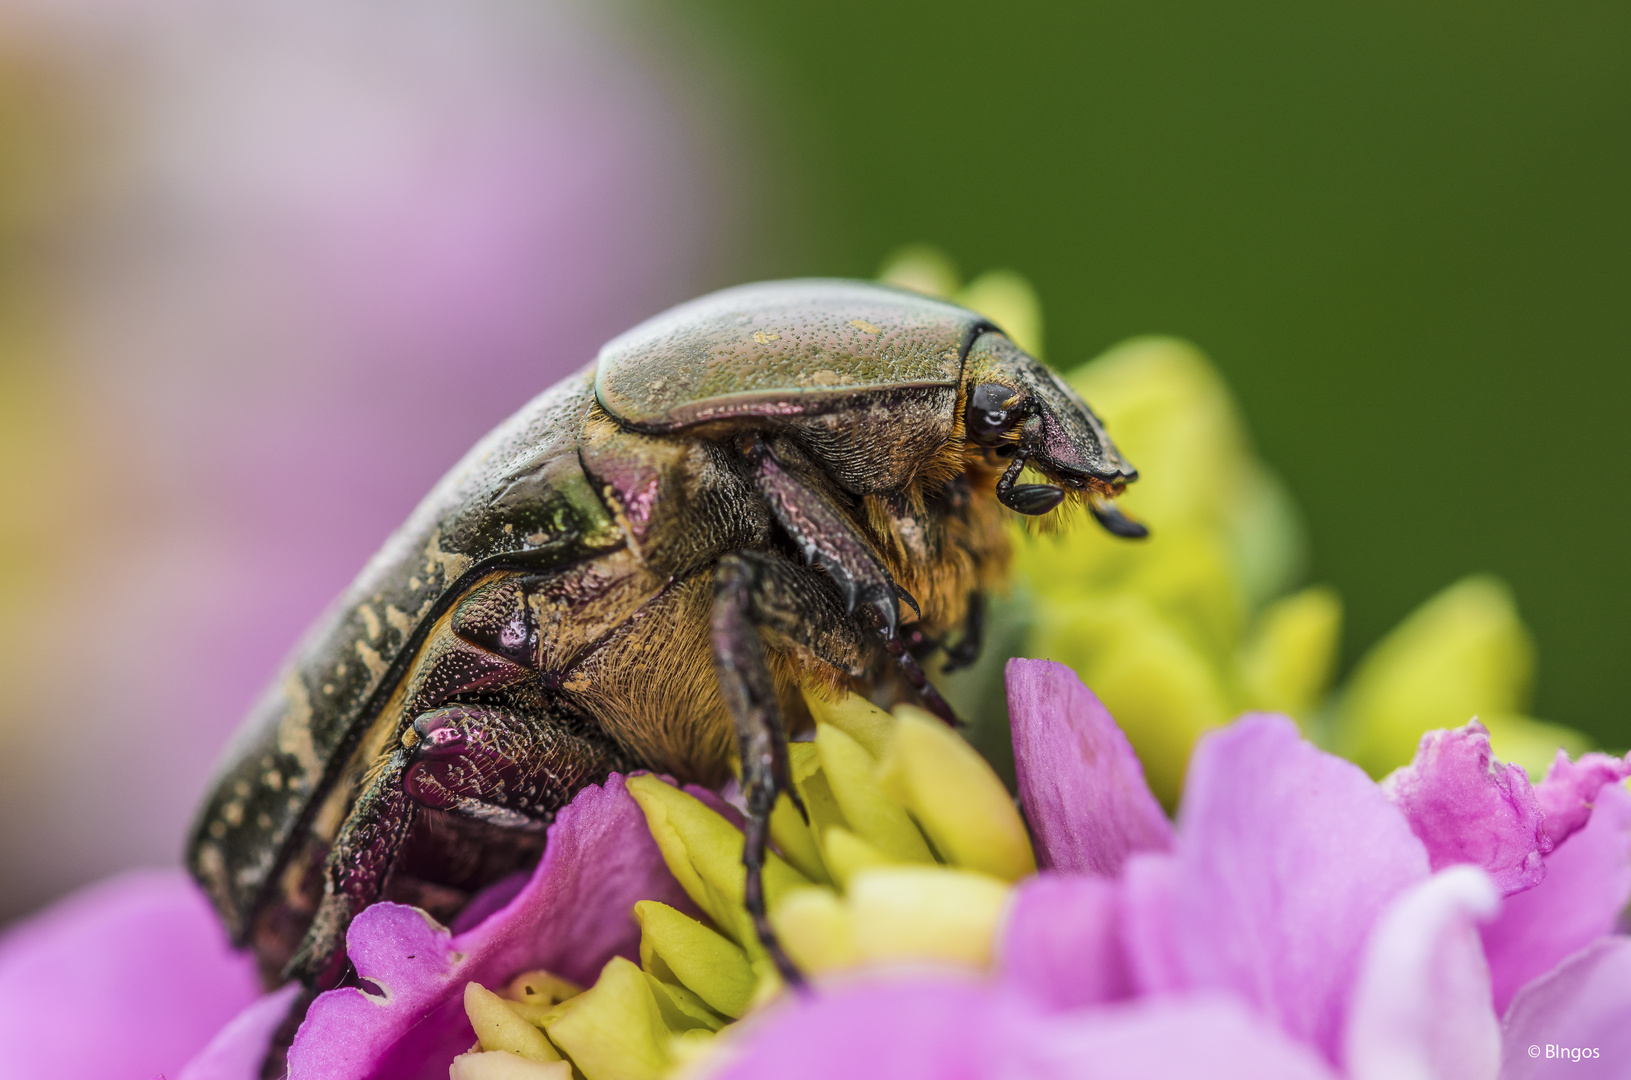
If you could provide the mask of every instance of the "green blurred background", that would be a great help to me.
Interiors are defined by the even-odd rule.
[[[866,276],[900,243],[924,239],[945,248],[967,273],[1008,265],[1034,281],[1047,315],[1047,358],[1067,370],[1126,336],[1157,331],[1191,338],[1215,359],[1239,397],[1264,457],[1283,474],[1308,519],[1313,579],[1335,585],[1347,604],[1342,656],[1347,664],[1429,595],[1470,571],[1489,570],[1510,581],[1540,649],[1535,715],[1583,729],[1610,747],[1631,744],[1626,483],[1631,452],[1631,294],[1631,8],[1623,4],[1417,3],[1033,4],[688,0],[669,9],[661,34],[678,33],[697,64],[741,102],[732,123],[756,170],[760,204],[736,278],[815,273]]]

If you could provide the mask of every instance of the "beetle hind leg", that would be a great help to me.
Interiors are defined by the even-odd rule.
[[[553,718],[539,719],[496,707],[455,705],[429,711],[419,716],[402,739],[412,758],[401,779],[408,798],[418,805],[447,811],[509,829],[541,832],[553,819],[554,813],[585,785],[602,781],[610,771],[627,766],[609,744],[574,732],[569,721]]]
[[[495,707],[455,705],[423,712],[403,735],[400,745],[377,760],[327,859],[325,891],[314,920],[285,973],[321,990],[337,984],[345,973],[345,933],[355,915],[382,896],[390,874],[398,862],[419,807],[446,811],[507,829],[537,833],[546,828],[557,809],[583,787],[626,765],[609,745],[574,732],[570,721],[551,717],[540,720]]]

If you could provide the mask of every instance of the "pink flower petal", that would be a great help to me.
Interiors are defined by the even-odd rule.
[[[1553,848],[1543,829],[1541,808],[1521,766],[1500,764],[1492,754],[1487,730],[1475,720],[1458,729],[1431,731],[1422,736],[1413,764],[1396,771],[1383,782],[1383,789],[1405,814],[1414,833],[1425,845],[1434,871],[1463,862],[1484,868],[1506,896],[1538,885],[1545,873],[1542,856]]]
[[[1032,1024],[1011,1036],[1009,1045],[998,1050],[1012,1060],[1012,1067],[991,1068],[985,1076],[1112,1080],[1336,1080],[1335,1074],[1307,1047],[1288,1039],[1283,1033],[1230,998],[1201,997],[1186,999],[1157,999],[1057,1016],[1045,1024]]]
[[[1536,792],[1544,816],[1546,833],[1555,846],[1586,824],[1598,791],[1608,783],[1618,783],[1631,775],[1631,761],[1599,753],[1587,753],[1577,762],[1571,762],[1566,752],[1559,748],[1557,755]]]
[[[1144,780],[1143,769],[1128,740],[1102,704],[1068,666],[1047,660],[1010,659],[1005,671],[1020,798],[1036,841],[1039,866],[1116,876],[1129,853],[1168,850],[1174,845],[1172,827]]]
[[[1124,902],[1124,938],[1136,984],[1145,992],[1213,990],[1235,993],[1286,1031],[1336,1061],[1348,1001],[1366,940],[1379,914],[1398,893],[1428,875],[1427,854],[1400,813],[1361,770],[1304,742],[1289,719],[1253,714],[1199,741],[1186,780],[1176,856],[1139,856],[1128,865]]]
[[[509,905],[531,880],[534,874],[525,870],[520,870],[478,891],[453,918],[447,929],[455,936],[465,933]]]
[[[1572,953],[1611,931],[1631,897],[1631,794],[1617,784],[1596,792],[1596,806],[1587,824],[1546,857],[1547,877],[1538,887],[1507,899],[1499,916],[1482,930],[1482,938],[1491,970],[1496,1008],[1503,1013],[1519,989]]]
[[[1180,890],[1193,885],[1192,869],[1174,855],[1142,854],[1128,860],[1121,883],[1122,891],[1120,910],[1123,951],[1135,991],[1188,989],[1191,983],[1186,958],[1181,953],[1190,935],[1178,931]]]
[[[466,981],[498,986],[524,970],[544,968],[588,986],[612,955],[636,956],[639,934],[631,915],[634,902],[652,898],[691,911],[681,889],[668,872],[622,777],[614,773],[603,787],[585,787],[550,827],[545,854],[527,886],[505,907],[457,938],[417,909],[389,903],[376,904],[359,915],[348,935],[348,949],[360,975],[378,994],[350,987],[325,993],[316,999],[290,1050],[290,1076],[343,1080],[443,1080],[452,1058],[475,1040],[461,1003]]]
[[[714,1080],[832,1080],[835,1076],[853,1080],[974,1080],[984,1074],[978,1056],[982,1038],[1001,1020],[993,1015],[989,987],[973,977],[948,975],[938,978],[863,981],[846,986],[830,986],[803,1000],[785,999],[771,1010],[750,1019],[732,1033],[728,1063],[714,1075]]]
[[[1096,876],[1045,873],[1020,882],[1012,899],[999,946],[999,964],[1003,981],[1017,992],[1029,995],[1044,1009],[1070,1009],[1129,997],[1132,982],[1118,934],[1117,887],[1111,880]]]
[[[174,1075],[222,1026],[261,995],[253,959],[232,950],[213,910],[194,884],[179,870],[130,872],[82,890],[11,930],[0,942],[0,1070],[8,1076],[67,1080]]]
[[[1537,1080],[1565,1076],[1573,1080],[1623,1080],[1631,1069],[1631,938],[1617,936],[1601,938],[1519,992],[1504,1021],[1502,1080]]]
[[[730,1060],[710,1074],[718,1080],[830,1080],[835,1077],[858,1080],[1087,1080],[1335,1080],[1334,1074],[1310,1050],[1295,1043],[1232,1000],[1162,1000],[1052,1014],[1038,1011],[1033,1000],[972,979],[947,976],[857,983],[828,989],[802,1002],[788,1002],[741,1027],[725,1050]]]
[[[207,1046],[186,1065],[176,1080],[260,1080],[261,1072],[273,1034],[288,1017],[291,1008],[300,991],[299,983],[290,983],[256,1001],[220,1030]]]
[[[1501,1039],[1498,1020],[1491,1005],[1489,974],[1475,925],[1494,914],[1501,899],[1492,877],[1476,866],[1454,866],[1405,891],[1385,910],[1368,942],[1347,1025],[1344,1056],[1348,1080],[1492,1080],[1499,1067]]]

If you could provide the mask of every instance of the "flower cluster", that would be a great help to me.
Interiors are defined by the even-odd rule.
[[[792,773],[807,819],[784,796],[771,819],[775,848],[764,875],[771,919],[780,940],[799,967],[813,978],[924,962],[976,971],[990,969],[999,926],[1010,903],[1013,883],[1036,874],[1036,862],[1023,820],[993,771],[960,737],[920,710],[902,706],[894,716],[855,696],[833,705],[813,697],[808,700],[817,721],[814,740],[791,745]],[[566,1057],[587,1077],[654,1080],[680,1060],[702,1060],[714,1033],[778,996],[782,986],[741,904],[744,886],[743,837],[731,806],[675,788],[653,775],[626,780],[667,865],[694,906],[684,911],[654,900],[635,904],[640,964],[614,957],[589,991],[530,1017],[535,1027],[516,1021],[531,1008],[524,993],[499,996],[475,985],[465,1000],[481,1049],[455,1062],[455,1080],[488,1080],[519,1068],[512,1056],[547,1063]],[[1151,802],[1150,828],[1165,830],[1165,819]],[[578,1038],[579,1032],[618,1033],[612,1038]]]
[[[1089,527],[1018,540],[1016,576],[1029,587],[1020,655],[1050,656],[1070,664],[1116,713],[1150,771],[1152,786],[1168,805],[1175,804],[1190,751],[1199,736],[1246,710],[1291,714],[1318,743],[1355,761],[1377,778],[1409,761],[1421,732],[1481,717],[1502,753],[1540,775],[1560,744],[1578,753],[1590,745],[1577,733],[1527,717],[1534,648],[1506,586],[1487,575],[1463,579],[1431,598],[1363,657],[1345,687],[1332,691],[1342,617],[1339,595],[1323,585],[1292,591],[1305,557],[1296,508],[1271,471],[1252,453],[1247,432],[1227,388],[1204,355],[1185,342],[1152,337],[1126,343],[1073,373],[1068,379],[1104,412],[1118,441],[1144,473],[1123,499],[1130,513],[1156,524],[1148,543],[1120,544]]]
[[[1481,717],[1501,754],[1539,777],[1559,745],[1581,753],[1590,743],[1577,732],[1529,717],[1534,646],[1505,584],[1484,575],[1463,579],[1428,600],[1361,660],[1347,684],[1332,691],[1343,614],[1339,595],[1325,585],[1296,590],[1306,562],[1306,541],[1297,508],[1274,472],[1255,454],[1243,415],[1221,376],[1202,352],[1181,339],[1146,337],[1127,341],[1065,376],[1104,417],[1118,444],[1141,469],[1141,478],[1120,500],[1130,514],[1154,526],[1148,541],[1127,545],[1088,525],[1043,536],[1014,529],[1016,594],[994,605],[988,657],[975,671],[952,678],[944,688],[966,714],[984,721],[971,735],[994,760],[1006,756],[1000,665],[1008,656],[1048,656],[1069,664],[1112,709],[1144,762],[1151,786],[1166,806],[1176,805],[1194,741],[1246,710],[1291,714],[1317,743],[1355,761],[1377,778],[1410,760],[1421,732]],[[1009,271],[989,271],[962,287],[945,256],[920,245],[899,253],[883,270],[891,282],[950,297],[989,316],[1040,356],[1041,307],[1025,279]]]
[[[794,751],[809,822],[779,806],[769,890],[777,933],[815,981],[809,996],[781,990],[745,920],[736,811],[716,796],[643,775],[586,789],[558,818],[539,868],[480,897],[452,929],[436,925],[416,909],[383,902],[362,913],[347,939],[361,984],[319,995],[292,1045],[290,1076],[323,1078],[516,1077],[639,1080],[687,1069],[718,1077],[783,1076],[1192,1076],[1455,1080],[1530,1075],[1529,1046],[1595,1050],[1576,1064],[1581,1075],[1612,1075],[1631,1054],[1631,940],[1613,931],[1631,892],[1631,766],[1608,756],[1559,757],[1541,783],[1495,760],[1479,724],[1424,736],[1414,762],[1381,783],[1305,741],[1287,718],[1252,714],[1199,740],[1175,827],[1160,810],[1128,741],[1097,699],[1062,664],[1012,661],[1008,681],[1024,826],[987,767],[953,735],[909,711],[893,717],[856,701],[817,706],[818,736]],[[203,931],[208,914],[190,891],[145,881],[48,915],[5,940],[0,968],[0,1038],[41,1076],[94,1075],[61,1065],[94,1049],[103,1075],[236,1002],[244,1007],[174,1077],[190,1080],[250,1078],[296,990],[246,1001],[243,964]],[[87,972],[125,987],[129,1005],[110,1016],[86,1006]]]

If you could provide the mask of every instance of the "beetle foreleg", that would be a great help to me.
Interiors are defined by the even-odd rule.
[[[768,919],[762,882],[770,815],[779,794],[787,793],[804,812],[791,783],[785,730],[759,631],[754,618],[753,592],[757,584],[754,562],[736,555],[726,555],[718,562],[711,632],[723,696],[737,730],[743,789],[747,803],[743,858],[746,874],[743,900],[757,936],[785,982],[791,987],[804,988],[806,980],[782,948]]]
[[[886,650],[895,662],[905,679],[918,693],[927,709],[949,725],[955,727],[963,726],[959,718],[929,680],[916,659],[903,643],[900,635],[891,627],[879,626],[878,631]]]
[[[756,484],[779,524],[798,548],[806,562],[828,572],[844,597],[847,611],[853,614],[860,605],[877,630],[887,650],[929,710],[953,726],[960,722],[903,643],[899,631],[898,599],[904,595],[915,612],[918,606],[890,574],[864,537],[826,497],[780,466],[768,448],[757,439],[748,446],[747,457],[755,469]]]
[[[335,985],[344,971],[344,936],[353,917],[381,896],[419,806],[447,810],[504,827],[531,831],[542,830],[576,791],[624,764],[611,748],[572,732],[566,723],[534,719],[500,709],[480,706],[449,706],[419,715],[399,747],[378,761],[327,858],[325,892],[312,925],[285,973],[319,988]]]
[[[807,563],[825,570],[838,586],[848,612],[853,614],[858,606],[868,608],[881,624],[893,631],[899,622],[899,587],[872,548],[828,499],[782,467],[762,443],[755,441],[747,454],[755,469],[756,484],[774,516]]]

